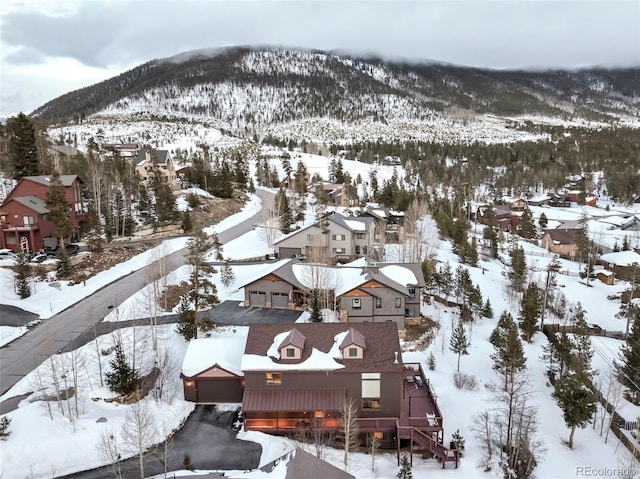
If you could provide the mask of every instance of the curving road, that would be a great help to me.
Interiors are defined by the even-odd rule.
[[[116,307],[147,284],[147,280],[159,267],[159,261],[164,261],[163,269],[168,272],[176,269],[185,264],[186,248],[175,252],[145,267],[111,283],[63,311],[42,322],[19,339],[0,349],[0,395],[4,393],[53,354],[65,348],[66,345],[88,331],[92,331],[94,325],[102,321],[111,308]],[[223,244],[244,234],[253,229],[253,225],[260,222],[266,205],[271,206],[275,194],[257,189],[256,193],[263,201],[262,211],[218,234],[219,241]]]

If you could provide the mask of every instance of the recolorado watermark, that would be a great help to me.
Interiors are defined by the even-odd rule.
[[[614,478],[619,477],[633,477],[640,471],[633,467],[602,467],[582,466],[578,466],[576,469],[576,477],[594,477],[601,478],[610,477]]]

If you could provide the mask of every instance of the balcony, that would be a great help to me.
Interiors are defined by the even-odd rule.
[[[437,399],[428,379],[426,377],[420,363],[404,363],[401,409],[401,416],[398,421],[400,426],[409,427],[413,427],[426,432],[439,432],[443,430],[443,420],[442,415],[437,403]]]

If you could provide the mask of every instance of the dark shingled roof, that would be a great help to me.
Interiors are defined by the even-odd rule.
[[[147,150],[143,149],[139,149],[137,153],[136,163],[139,164],[143,162],[148,159],[151,161],[155,160],[157,164],[166,164],[169,152],[166,150],[151,150],[147,158]]]
[[[348,333],[344,338],[340,347],[343,348],[353,344],[362,347],[364,350],[366,347],[366,341],[364,336],[353,328],[349,328]]]
[[[43,214],[48,213],[49,211],[44,200],[34,196],[22,196],[13,198],[9,202],[12,200],[17,202],[25,206],[38,213]]]
[[[402,370],[401,350],[398,335],[397,325],[391,321],[383,323],[296,323],[295,328],[306,338],[301,360],[288,360],[282,357],[278,363],[291,364],[302,362],[309,358],[313,348],[326,353],[330,351],[334,343],[335,336],[353,329],[353,336],[361,335],[367,341],[363,359],[336,359],[337,362],[343,364],[345,368],[334,371],[334,373],[367,371],[378,372]],[[291,329],[291,324],[254,324],[249,327],[245,353],[267,357],[267,351],[273,343],[275,336]],[[399,364],[394,364],[395,354],[397,351]]]
[[[292,328],[291,332],[287,336],[281,343],[279,347],[282,348],[289,345],[292,345],[302,349],[304,348],[305,340],[305,336],[300,333],[296,328]]]
[[[545,233],[548,233],[552,241],[557,242],[560,244],[573,244],[575,241],[575,236],[577,232],[581,230],[580,228],[576,228],[572,229],[551,229],[545,230]]]
[[[45,175],[43,176],[26,176],[20,179],[23,180],[28,180],[48,186],[50,185],[51,175]],[[65,187],[71,186],[76,179],[79,179],[78,175],[60,175],[60,179],[62,183]]]

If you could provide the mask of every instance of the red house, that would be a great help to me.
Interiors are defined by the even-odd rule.
[[[48,211],[45,201],[51,178],[50,176],[31,176],[21,178],[16,186],[9,194],[0,207],[0,247],[14,250],[35,251],[42,249],[49,244],[48,237],[52,243],[55,227],[47,217]],[[60,179],[64,185],[73,229],[70,239],[75,241],[79,236],[85,208],[82,196],[82,189],[83,183],[77,175],[61,175]]]

